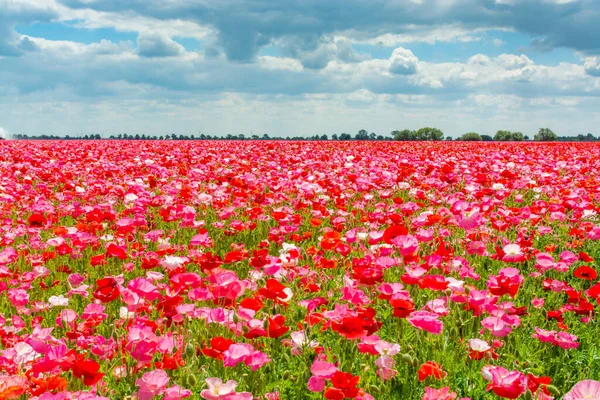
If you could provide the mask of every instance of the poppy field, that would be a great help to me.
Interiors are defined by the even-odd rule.
[[[472,399],[600,399],[600,328],[596,314],[600,300],[600,145],[589,143],[346,142],[230,141],[103,141],[2,141],[0,149],[0,399],[138,399],[274,400],[301,399],[409,399],[435,400]]]

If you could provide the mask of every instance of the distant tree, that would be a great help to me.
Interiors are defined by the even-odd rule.
[[[436,128],[429,127],[425,127],[420,129],[419,129],[416,134],[417,140],[436,141],[442,140],[444,139],[444,135],[442,131]]]
[[[326,140],[328,140],[328,136],[326,134],[322,134],[324,135],[321,135],[320,140],[328,141]]]
[[[376,140],[377,136],[373,131],[370,135],[369,133],[369,140]]]
[[[446,141],[452,141],[453,140],[452,136],[447,136],[446,139]]]
[[[245,140],[245,135],[243,134],[239,134],[237,137],[237,139],[241,140]]]
[[[377,138],[378,141],[382,141],[384,140],[384,136],[382,135],[378,135]]]
[[[396,140],[403,141],[416,140],[416,132],[408,129],[405,129],[401,131],[396,130],[391,133],[395,141]]]
[[[538,132],[534,137],[535,142],[536,141],[555,141],[557,140],[557,136],[553,131],[548,128],[540,128]]]
[[[352,140],[352,136],[351,135],[346,133],[342,133],[339,138],[341,140]]]
[[[486,134],[482,135],[481,134],[482,141],[492,141],[495,139],[489,135],[484,135]]]
[[[355,138],[357,140],[368,140],[368,131],[364,129],[360,129],[362,130],[359,130]]]
[[[337,134],[333,134],[332,136],[332,140],[338,140],[338,135]]]
[[[270,138],[268,134],[266,132],[262,137],[263,140],[269,140]]]
[[[468,132],[470,133],[466,133],[460,137],[460,140],[465,141],[483,141],[482,136],[475,132]]]
[[[521,141],[525,140],[525,136],[520,132],[514,132],[503,130],[499,130],[494,137],[495,142],[496,141]]]

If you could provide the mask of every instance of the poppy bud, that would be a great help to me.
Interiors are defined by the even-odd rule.
[[[546,387],[550,393],[556,396],[560,396],[561,392],[560,391],[556,386],[552,385],[551,385],[546,386]]]
[[[533,400],[533,396],[530,390],[527,390],[524,395],[524,400]]]
[[[192,388],[196,386],[197,385],[197,381],[196,377],[193,373],[189,373],[186,378],[186,383],[188,387]]]
[[[196,355],[196,351],[194,347],[191,343],[188,343],[185,348],[185,353],[187,357],[193,357]]]
[[[287,370],[283,372],[282,377],[285,380],[289,379],[290,375],[290,371],[288,370]]]
[[[412,357],[408,354],[402,354],[401,356],[402,360],[408,364],[413,365],[414,363],[414,361]]]

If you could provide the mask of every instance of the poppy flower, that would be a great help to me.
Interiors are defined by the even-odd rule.
[[[99,372],[100,368],[100,364],[95,361],[91,360],[81,360],[76,362],[72,367],[72,371],[74,376],[78,378],[83,378],[83,383],[88,386],[91,386],[97,383],[105,375]]]
[[[432,377],[439,380],[445,378],[447,374],[438,363],[432,361],[428,361],[421,365],[418,371],[418,377],[419,381],[423,381],[429,377]]]
[[[119,297],[120,293],[118,288],[117,283],[113,278],[108,277],[96,281],[97,287],[93,294],[94,297],[104,303],[109,303],[113,301]]]
[[[597,271],[592,268],[588,266],[579,266],[574,272],[574,276],[578,278],[590,281],[593,281],[597,279]]]
[[[528,389],[527,384],[527,377],[519,371],[510,371],[502,367],[496,366],[484,367],[482,373],[485,378],[491,382],[487,387],[487,390],[492,392],[500,397],[510,399],[516,399],[522,395]]]
[[[592,380],[584,380],[577,383],[569,392],[564,395],[563,400],[581,400],[585,399],[594,400],[600,400],[600,382]]]
[[[360,376],[353,376],[352,374],[340,371],[336,371],[331,378],[331,382],[333,386],[326,389],[324,395],[325,399],[334,400],[352,398],[356,398],[359,393],[359,389],[356,387],[360,379]]]
[[[394,239],[399,236],[403,236],[408,234],[408,229],[402,225],[391,225],[391,226],[387,228],[384,232],[383,237],[383,241],[388,244],[392,244]]]

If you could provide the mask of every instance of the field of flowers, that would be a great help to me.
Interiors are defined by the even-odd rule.
[[[600,144],[497,144],[366,142],[224,142],[131,141],[41,142],[5,141],[0,146],[0,399],[205,399],[210,400],[345,399],[600,399],[600,328],[596,315],[600,294],[598,271],[600,256]]]

